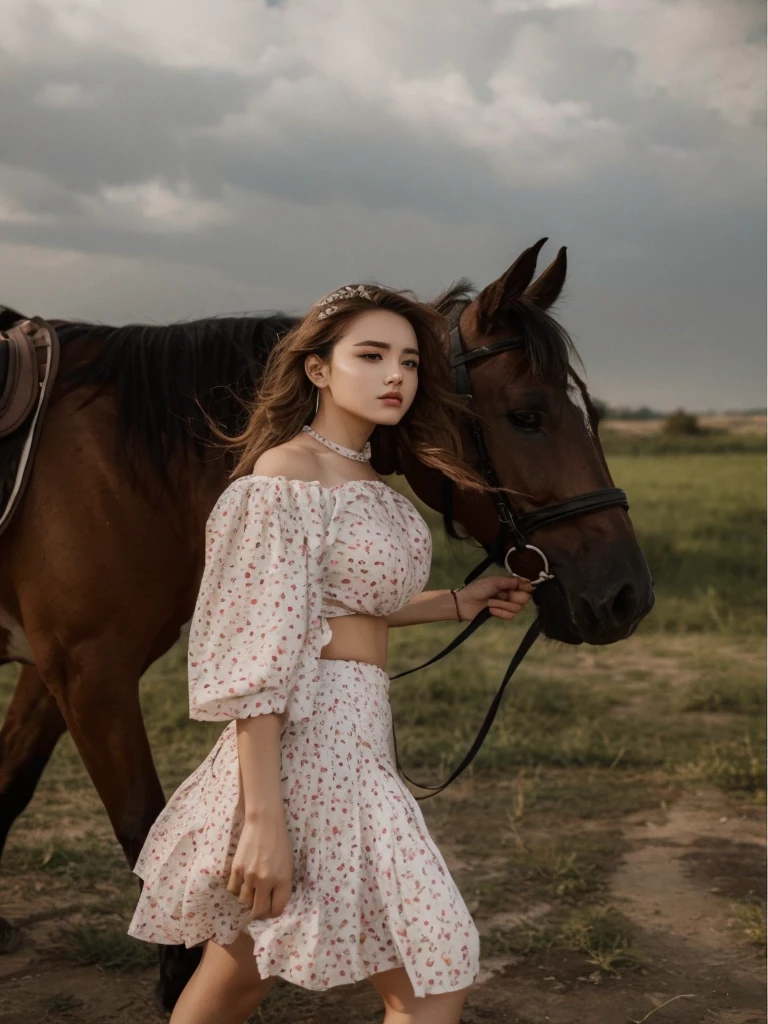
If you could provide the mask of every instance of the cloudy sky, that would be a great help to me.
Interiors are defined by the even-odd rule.
[[[593,393],[608,402],[724,409],[765,405],[765,33],[763,0],[34,0],[0,0],[0,301],[31,313],[123,323],[272,309],[300,312],[323,293],[349,280],[373,279],[429,298],[463,274],[481,286],[498,276],[524,248],[546,234],[542,266],[567,244],[571,271],[557,315],[577,340]]]

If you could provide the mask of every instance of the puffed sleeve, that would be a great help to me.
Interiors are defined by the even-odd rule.
[[[311,717],[313,696],[319,677],[318,654],[333,634],[322,612],[323,582],[326,558],[326,494],[318,483],[254,475],[238,478],[221,495],[207,521],[205,566],[189,634],[189,717],[199,720],[224,720],[285,711],[289,720],[302,721]]]

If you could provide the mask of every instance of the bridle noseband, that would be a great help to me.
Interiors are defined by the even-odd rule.
[[[589,492],[527,512],[516,512],[504,490],[492,490],[491,495],[496,507],[499,527],[492,546],[483,545],[487,555],[466,577],[463,585],[469,583],[493,564],[502,564],[510,575],[520,575],[510,570],[509,557],[527,549],[539,554],[543,564],[538,577],[530,581],[535,588],[555,578],[544,551],[529,542],[528,537],[541,528],[564,519],[614,507],[630,508],[624,489],[612,487]],[[470,409],[475,412],[475,402],[467,368],[468,363],[506,351],[526,349],[524,339],[511,337],[496,340],[472,350],[465,350],[457,317],[450,334],[450,361],[454,391],[467,399]],[[415,799],[428,799],[444,789],[464,771],[479,750],[499,708],[505,687],[540,633],[538,617],[529,628],[506,671],[499,689],[471,748],[446,781],[436,787],[415,782],[406,775],[399,762],[394,734],[396,763],[399,771],[409,782],[430,792]],[[500,488],[501,484],[488,452],[479,419],[474,415],[470,420],[470,432],[476,455],[475,467],[493,488]],[[425,667],[439,660],[457,647],[491,616],[487,607],[480,611],[464,630],[442,651],[422,664],[391,677],[395,679]],[[453,483],[444,474],[441,481],[443,516],[446,532],[453,536]],[[513,545],[504,552],[505,542],[509,536]]]

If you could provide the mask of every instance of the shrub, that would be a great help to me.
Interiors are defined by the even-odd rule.
[[[697,417],[693,414],[685,412],[683,409],[679,409],[666,417],[662,425],[662,433],[673,436],[687,436],[698,435],[703,432]]]

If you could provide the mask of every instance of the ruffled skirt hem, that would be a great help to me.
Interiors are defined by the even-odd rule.
[[[196,946],[208,939],[227,946],[244,930],[254,939],[254,954],[262,979],[275,975],[313,991],[353,983],[383,971],[404,966],[417,996],[458,990],[471,984],[479,970],[479,935],[437,846],[430,837],[417,802],[400,778],[394,765],[387,675],[382,669],[360,662],[325,660],[310,724],[291,723],[281,738],[283,801],[294,850],[294,892],[279,917],[249,921],[249,910],[225,889],[243,822],[239,807],[239,767],[234,723],[225,730],[208,758],[175,793],[153,827],[133,871],[146,882],[128,934],[148,942]]]

